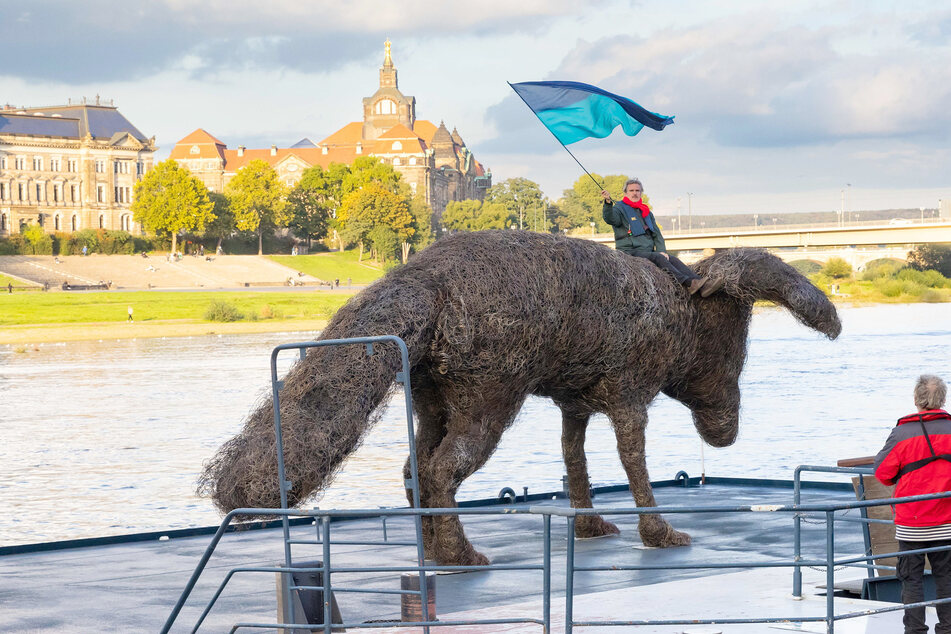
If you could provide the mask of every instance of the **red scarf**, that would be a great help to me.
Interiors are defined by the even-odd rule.
[[[625,196],[623,198],[623,202],[633,208],[640,210],[642,218],[646,218],[650,214],[650,209],[644,202],[640,201],[635,202]]]

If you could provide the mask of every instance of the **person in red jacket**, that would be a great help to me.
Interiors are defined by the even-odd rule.
[[[935,375],[921,375],[914,389],[914,401],[918,412],[899,419],[875,461],[875,477],[885,485],[895,485],[894,498],[951,491],[951,416],[941,408],[944,404],[947,390],[945,383]],[[900,551],[951,546],[951,498],[896,504],[894,512],[896,535]],[[938,599],[951,597],[951,550],[898,556],[897,575],[902,584],[902,601],[906,604],[924,601],[923,580],[925,555],[930,562]],[[924,607],[905,609],[904,622],[905,634],[923,634],[928,632]],[[939,622],[935,629],[936,634],[951,634],[951,603],[936,605]]]

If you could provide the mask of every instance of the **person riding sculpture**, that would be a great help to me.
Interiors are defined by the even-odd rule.
[[[667,253],[665,241],[649,206],[642,200],[643,186],[638,179],[630,179],[625,183],[624,192],[625,196],[621,202],[614,202],[610,194],[604,189],[601,193],[604,201],[602,213],[604,221],[613,227],[615,236],[615,245],[617,250],[633,256],[646,258],[659,268],[669,273],[680,283],[686,286],[691,295],[700,292],[702,297],[707,297],[719,290],[724,285],[722,281],[702,278],[676,257]]]

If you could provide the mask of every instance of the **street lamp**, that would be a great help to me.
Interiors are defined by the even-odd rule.
[[[677,215],[678,227],[682,228],[681,217],[681,207],[682,197],[677,197]]]
[[[593,222],[590,222],[592,236],[595,235],[595,231],[596,223],[592,221]]]
[[[688,229],[692,230],[692,196],[695,195],[691,192],[687,192],[688,200]]]

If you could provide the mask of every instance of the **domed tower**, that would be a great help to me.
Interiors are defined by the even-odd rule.
[[[391,53],[391,43],[388,39],[385,43],[384,61],[379,74],[379,88],[372,96],[363,99],[364,122],[362,132],[363,141],[374,140],[397,124],[402,124],[412,131],[415,120],[415,97],[403,95],[398,88],[398,81],[397,70],[392,60]]]

